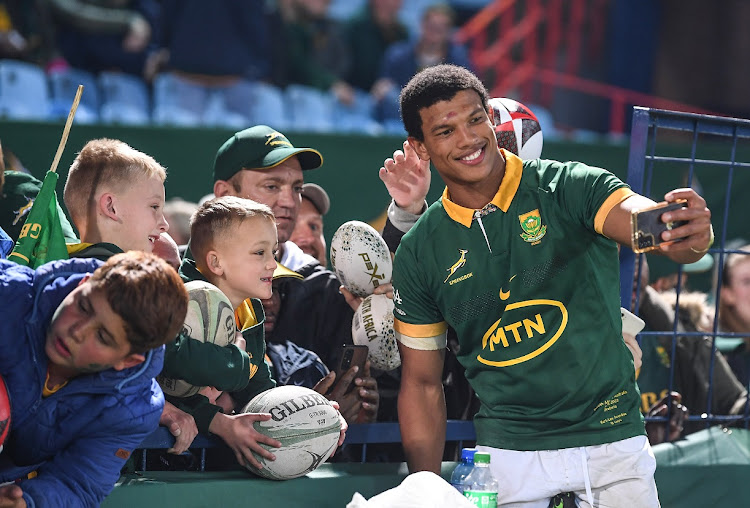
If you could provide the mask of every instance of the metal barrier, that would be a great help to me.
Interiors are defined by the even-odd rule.
[[[363,444],[361,462],[365,462],[365,457],[368,444],[385,443],[401,443],[399,424],[395,422],[385,422],[381,423],[361,424],[350,424],[347,432],[345,444]],[[139,449],[143,452],[140,458],[140,471],[147,471],[147,455],[149,450],[170,448],[175,440],[166,427],[159,427],[140,444]],[[446,428],[446,442],[457,442],[459,449],[463,447],[464,442],[473,442],[476,438],[473,422],[468,420],[448,420]],[[200,471],[205,470],[206,455],[204,450],[220,446],[226,446],[220,438],[199,434],[193,442],[191,448],[200,450]]]
[[[633,190],[657,201],[663,200],[664,192],[679,187],[700,187],[700,179],[711,179],[713,186],[724,181],[723,192],[713,196],[703,196],[712,212],[712,222],[717,238],[708,252],[714,257],[714,270],[711,276],[711,290],[706,292],[713,305],[713,312],[717,317],[721,292],[721,275],[727,254],[739,252],[730,246],[727,231],[732,220],[747,221],[746,217],[739,218],[732,215],[732,205],[739,202],[745,192],[731,186],[737,172],[750,169],[750,163],[736,160],[739,147],[750,143],[750,120],[636,107],[633,114],[627,182]],[[735,424],[743,422],[747,429],[750,409],[746,403],[744,411],[737,415],[715,414],[711,411],[714,394],[714,375],[716,344],[717,337],[740,338],[748,334],[719,332],[718,319],[714,319],[712,331],[677,332],[677,311],[672,331],[643,331],[638,338],[671,336],[671,359],[675,358],[677,337],[699,338],[711,336],[713,352],[708,369],[708,395],[705,407],[690,408],[689,422],[698,422],[708,427],[714,424]],[[640,286],[641,264],[637,262],[644,254],[636,256],[632,250],[623,247],[620,254],[620,271],[621,300],[623,307],[630,308],[633,301],[637,310],[644,289]],[[669,190],[652,188],[653,174],[661,171],[673,171],[677,177]],[[680,310],[680,295],[686,289],[682,286],[683,266],[674,264],[677,271],[676,308]],[[709,145],[726,154],[725,158],[704,158],[702,149]],[[675,389],[675,361],[670,361],[669,392]],[[649,417],[647,421],[668,423],[671,413],[664,417]],[[750,233],[750,228],[741,229]]]

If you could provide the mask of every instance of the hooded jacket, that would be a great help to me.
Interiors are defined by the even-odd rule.
[[[131,452],[157,427],[164,404],[162,392],[154,378],[161,370],[164,352],[163,346],[147,352],[143,363],[120,371],[109,369],[76,377],[50,396],[43,398],[42,391],[46,378],[48,358],[45,352],[46,331],[59,304],[80,282],[85,275],[94,271],[101,263],[93,259],[70,259],[47,264],[35,270],[0,259],[0,371],[8,387],[11,402],[12,420],[10,433],[0,458],[0,483],[19,480],[28,507],[98,506],[112,489]],[[30,472],[36,472],[36,476],[28,480]]]

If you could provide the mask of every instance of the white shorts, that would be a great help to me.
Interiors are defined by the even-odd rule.
[[[540,451],[519,451],[477,446],[477,450],[491,454],[491,470],[498,482],[498,507],[517,508],[547,508],[552,497],[560,493],[575,492],[578,507],[591,508],[589,492],[595,508],[660,508],[654,476],[656,461],[646,436],[638,436],[603,445]]]

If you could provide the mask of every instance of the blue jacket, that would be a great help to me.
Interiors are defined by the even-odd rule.
[[[35,271],[5,260],[0,261],[0,371],[9,388],[12,412],[11,431],[0,458],[0,483],[26,478],[29,472],[36,471],[37,477],[19,482],[29,507],[98,506],[112,489],[130,453],[157,427],[164,403],[163,393],[153,378],[160,372],[163,362],[163,347],[150,351],[143,363],[121,371],[111,369],[74,378],[58,391],[46,398],[41,397],[49,360],[44,351],[46,330],[58,305],[78,284],[84,275],[102,264],[95,259],[71,259],[47,264]]]

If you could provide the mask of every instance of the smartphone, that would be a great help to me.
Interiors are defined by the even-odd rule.
[[[337,382],[341,379],[344,374],[350,369],[355,366],[359,367],[359,374],[363,371],[369,352],[368,346],[351,344],[342,346],[342,352],[338,368],[336,370],[336,378]],[[344,393],[347,394],[353,390],[356,386],[353,381]]]
[[[661,202],[651,207],[638,210],[632,210],[631,215],[632,237],[632,250],[637,253],[649,252],[658,248],[662,245],[668,245],[682,240],[683,239],[665,241],[661,238],[661,234],[665,231],[677,228],[687,223],[687,221],[673,221],[665,223],[661,221],[661,217],[663,213],[685,207],[687,206],[687,201],[683,199],[672,202]]]

